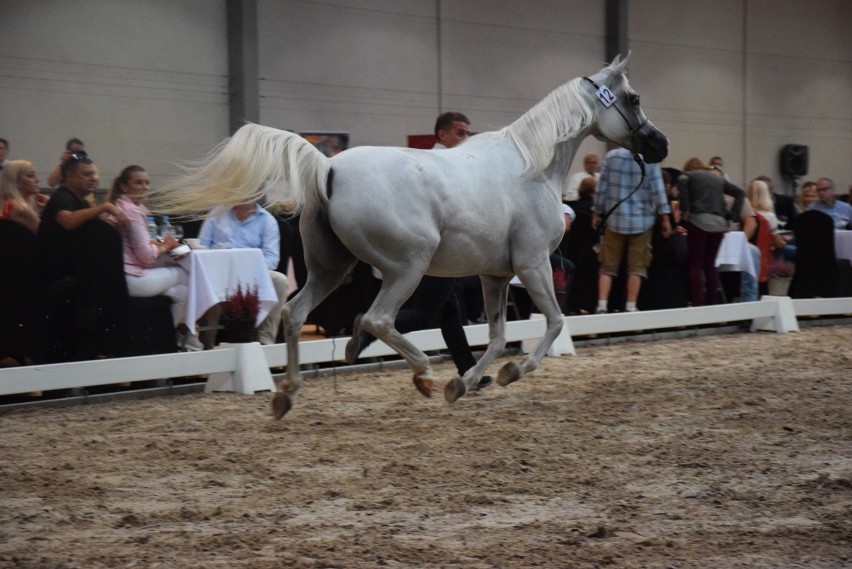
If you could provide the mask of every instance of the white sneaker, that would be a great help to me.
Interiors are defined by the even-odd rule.
[[[608,312],[606,309],[598,308],[597,307],[595,314],[607,314]]]
[[[178,347],[183,350],[190,351],[204,351],[204,346],[196,336],[192,334],[188,334],[184,335],[178,332],[176,334]]]

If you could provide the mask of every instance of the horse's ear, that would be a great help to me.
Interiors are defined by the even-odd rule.
[[[625,73],[630,56],[632,52],[629,51],[626,57],[622,60],[620,54],[616,55],[611,64],[610,63],[610,68],[620,73]]]

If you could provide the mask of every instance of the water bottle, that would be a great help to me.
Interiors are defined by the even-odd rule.
[[[174,237],[175,233],[172,224],[170,223],[169,216],[165,215],[161,217],[161,223],[159,229],[159,236],[164,239],[168,236]]]
[[[155,220],[154,216],[147,216],[147,227],[150,239],[158,239],[158,227]]]

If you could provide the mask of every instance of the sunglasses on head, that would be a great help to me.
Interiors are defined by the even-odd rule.
[[[80,150],[69,154],[69,159],[73,160],[80,161],[88,159],[88,154],[84,151]]]

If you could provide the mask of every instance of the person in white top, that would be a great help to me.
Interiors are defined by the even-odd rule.
[[[576,201],[579,197],[579,187],[582,181],[588,177],[593,177],[597,180],[600,175],[598,171],[599,159],[596,154],[588,154],[584,157],[583,164],[584,170],[580,172],[575,173],[568,177],[563,185],[562,194],[563,202]]]

